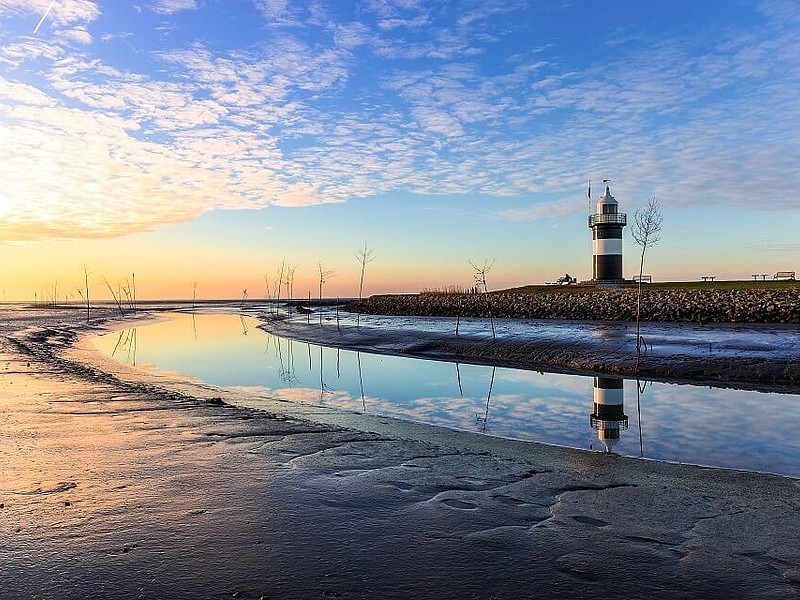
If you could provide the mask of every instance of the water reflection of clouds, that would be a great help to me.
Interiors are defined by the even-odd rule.
[[[800,419],[800,404],[796,396],[765,393],[743,393],[738,390],[717,389],[711,390],[697,386],[659,385],[648,390],[642,402],[642,419],[646,442],[646,454],[681,462],[690,462],[733,467],[741,466],[743,456],[747,459],[748,468],[800,474],[798,463],[800,445],[794,432]]]
[[[540,390],[553,396],[555,391],[561,391],[564,395],[585,394],[591,397],[593,381],[593,377],[589,376],[568,375],[511,369],[497,369],[499,380],[511,383],[527,385],[531,389]]]
[[[129,348],[136,339],[137,364],[152,364],[162,371],[188,373],[209,382],[291,402],[317,404],[482,432],[486,414],[485,432],[495,435],[586,448],[598,437],[588,424],[593,408],[593,378],[465,364],[459,364],[341,351],[270,336],[246,322],[248,335],[244,336],[239,316],[217,315],[178,315],[175,320],[137,329],[136,335],[126,334]],[[800,475],[800,442],[795,439],[794,424],[800,421],[800,398],[793,396],[657,383],[648,387],[641,400],[644,456],[677,461],[764,470]],[[624,381],[624,406],[631,423],[613,449],[623,454],[639,455],[636,381]],[[98,339],[97,346],[111,354],[119,334]],[[443,327],[442,323],[431,319],[429,327]],[[491,382],[492,390],[487,413],[486,404]]]

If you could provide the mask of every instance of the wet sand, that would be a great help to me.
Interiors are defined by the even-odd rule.
[[[513,442],[375,417],[278,402],[265,402],[262,410],[241,408],[241,394],[172,376],[131,369],[100,356],[74,334],[86,330],[76,312],[4,313],[0,330],[0,598],[527,598],[797,598],[800,593],[800,489],[797,479],[660,463],[529,443]],[[23,328],[39,323],[45,328],[20,333]]]

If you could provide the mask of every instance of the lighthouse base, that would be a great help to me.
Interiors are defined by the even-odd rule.
[[[582,280],[578,283],[585,285],[592,285],[600,287],[614,287],[619,286],[623,284],[627,284],[636,283],[633,279],[619,278],[620,279],[596,279]]]

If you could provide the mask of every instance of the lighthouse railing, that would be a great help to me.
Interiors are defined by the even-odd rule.
[[[591,214],[588,218],[589,227],[593,227],[596,224],[618,224],[623,226],[627,225],[627,217],[625,213],[614,213],[612,214]]]

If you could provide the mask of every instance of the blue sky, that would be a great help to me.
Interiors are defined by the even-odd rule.
[[[469,261],[495,260],[489,287],[539,283],[568,271],[584,279],[592,275],[586,182],[593,179],[595,199],[607,177],[623,211],[631,213],[655,194],[666,216],[662,243],[649,255],[647,269],[658,279],[694,279],[710,273],[722,278],[749,278],[751,273],[798,269],[796,194],[800,159],[800,5],[785,0],[565,1],[424,1],[156,0],[122,1],[55,0],[40,29],[32,33],[52,0],[0,0],[0,260],[6,265],[2,283],[7,297],[27,298],[59,277],[65,290],[81,279],[86,264],[96,280],[118,280],[133,271],[151,296],[176,296],[197,280],[200,296],[253,294],[282,259],[297,266],[297,290],[315,289],[319,262],[336,271],[328,291],[346,296],[356,290],[358,266],[353,253],[366,241],[375,252],[365,291],[405,291],[472,282]],[[635,272],[637,250],[626,233],[626,276]]]

